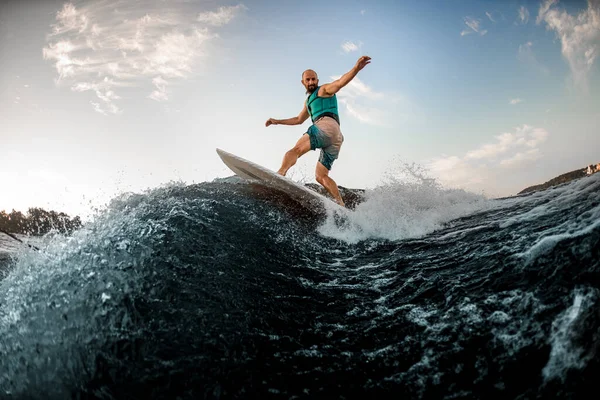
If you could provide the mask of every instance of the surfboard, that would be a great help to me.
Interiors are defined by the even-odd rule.
[[[258,181],[258,182],[272,187],[287,194],[302,205],[308,208],[316,208],[331,207],[335,210],[345,210],[345,208],[339,205],[332,200],[298,183],[287,177],[282,176],[269,169],[218,148],[215,150],[226,166],[239,176],[247,180]]]

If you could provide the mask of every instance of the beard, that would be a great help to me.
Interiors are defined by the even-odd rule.
[[[316,90],[317,86],[316,84],[311,84],[306,87],[306,94],[311,94]]]

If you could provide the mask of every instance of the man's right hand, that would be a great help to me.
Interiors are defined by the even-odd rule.
[[[270,118],[266,121],[265,126],[267,127],[271,125],[276,125],[276,120],[272,118]]]

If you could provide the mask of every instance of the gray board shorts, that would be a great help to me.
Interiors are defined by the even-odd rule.
[[[319,161],[322,164],[330,171],[333,163],[338,157],[344,138],[339,125],[336,120],[328,116],[324,116],[316,120],[313,125],[310,126],[305,134],[309,135],[311,150],[321,149]]]

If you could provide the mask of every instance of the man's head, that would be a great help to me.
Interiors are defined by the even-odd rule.
[[[309,69],[305,71],[304,71],[302,75],[302,84],[305,86],[307,94],[312,93],[315,91],[318,85],[318,77],[315,71]]]

